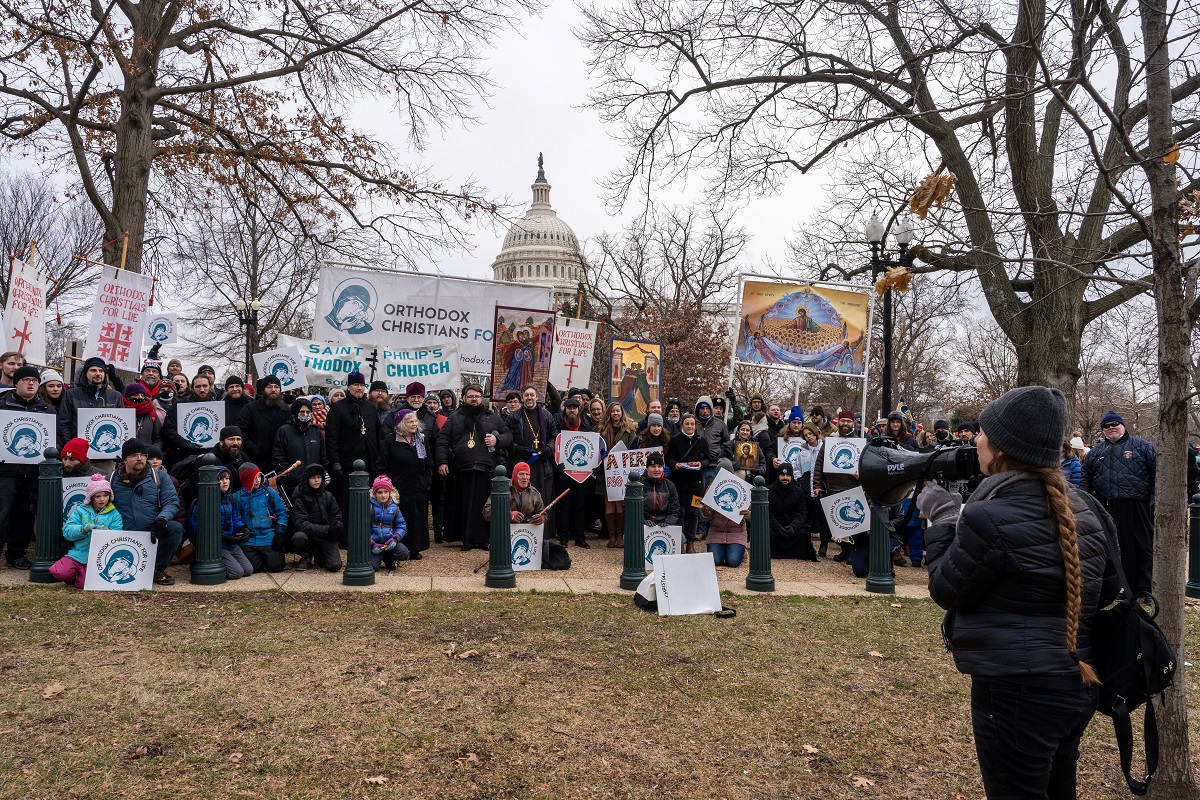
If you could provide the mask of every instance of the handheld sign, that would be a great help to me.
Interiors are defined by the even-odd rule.
[[[203,447],[213,447],[219,442],[219,432],[225,425],[225,403],[219,401],[199,403],[178,403],[177,430],[180,436],[193,444]]]
[[[512,525],[510,529],[511,553],[511,566],[514,571],[527,571],[540,570],[542,565],[542,550],[544,531],[544,524],[536,524],[521,523]]]
[[[555,450],[555,462],[562,466],[566,474],[578,483],[583,483],[592,475],[593,471],[601,462],[602,454],[601,450],[602,442],[599,433],[579,431],[563,431],[556,437]]]
[[[852,474],[858,471],[859,459],[866,442],[866,438],[850,438],[828,437],[824,443],[824,455],[823,470],[827,473],[835,473]]]
[[[77,429],[79,437],[84,439],[89,443],[88,458],[100,460],[118,459],[124,442],[134,437],[136,429],[136,411],[131,408],[116,409],[112,408],[79,408],[77,412]]]
[[[90,477],[64,477],[62,481],[63,501],[63,518],[64,524],[69,518],[71,513],[77,505],[82,505],[85,501],[85,492],[87,485],[90,481]]]
[[[743,521],[741,512],[750,508],[751,502],[751,484],[722,468],[717,474],[702,499],[702,503],[733,522],[739,523]]]
[[[151,589],[158,544],[151,542],[149,531],[124,531],[92,530],[91,535],[84,589],[90,591],[135,591]]]
[[[7,463],[31,465],[39,463],[43,458],[43,451],[56,443],[56,417],[52,414],[33,413],[29,414],[17,411],[0,411],[0,463]]]
[[[659,526],[645,525],[644,530],[644,548],[647,569],[653,569],[653,556],[658,555],[677,555],[682,552],[683,540],[683,526]]]
[[[646,458],[652,453],[662,453],[662,447],[646,448],[630,450],[619,442],[604,458],[604,467],[606,498],[610,501],[622,501],[625,496],[625,489],[630,473],[641,472],[645,470]]]
[[[289,346],[254,354],[253,359],[259,376],[274,375],[280,382],[282,392],[307,387],[310,382],[305,367],[305,360],[298,346]]]
[[[864,490],[860,486],[832,495],[820,498],[820,502],[827,519],[832,538],[839,541],[845,540],[858,533],[869,531],[871,524],[871,513]]]

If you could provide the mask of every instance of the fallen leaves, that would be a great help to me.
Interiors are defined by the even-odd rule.
[[[65,686],[60,682],[56,681],[44,687],[41,693],[42,699],[51,699],[58,696],[65,691]]]
[[[814,755],[819,753],[819,749],[809,744],[805,744],[801,747],[806,753]]]
[[[140,745],[130,750],[128,754],[129,758],[135,760],[145,758],[162,756],[165,751],[165,747],[159,743],[149,743]]]
[[[885,655],[878,651],[873,650],[868,652],[869,656],[882,659],[887,657]]]
[[[461,651],[457,650],[458,642],[450,642],[447,647],[443,648],[441,652],[448,658],[453,660],[458,659],[460,660],[479,656],[480,652],[475,649],[469,649]]]
[[[387,783],[389,779],[383,775],[377,775],[375,776],[365,777],[362,779],[364,784],[377,785],[381,785]]]
[[[473,752],[469,752],[463,757],[455,759],[456,763],[463,764],[475,764],[479,763],[479,757]]]
[[[874,786],[874,781],[862,776],[851,776],[852,785],[858,788],[866,788]]]

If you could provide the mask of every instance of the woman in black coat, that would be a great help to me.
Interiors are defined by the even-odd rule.
[[[670,476],[677,488],[682,509],[686,552],[691,552],[691,544],[695,541],[699,517],[698,509],[692,505],[692,497],[704,495],[703,471],[708,462],[707,453],[708,445],[703,435],[697,432],[697,419],[691,414],[685,414],[680,421],[680,433],[673,436],[667,448],[666,461],[671,472]]]
[[[930,597],[948,611],[942,628],[959,670],[972,678],[971,722],[987,797],[1074,798],[1080,738],[1097,706],[1097,678],[1091,663],[1090,629],[1094,613],[1116,598],[1118,584],[1097,510],[1066,484],[1059,466],[1061,445],[1067,426],[1067,402],[1060,391],[1032,385],[1009,391],[988,406],[980,416],[981,433],[975,438],[983,480],[959,514],[957,497],[933,484],[925,485],[915,502],[929,523],[926,536]]]
[[[379,470],[388,476],[399,495],[398,504],[407,528],[404,541],[413,560],[421,559],[421,551],[429,549],[428,509],[429,489],[432,479],[434,457],[416,413],[411,408],[403,408],[396,412],[394,419],[394,435],[387,437],[381,444],[379,458]]]

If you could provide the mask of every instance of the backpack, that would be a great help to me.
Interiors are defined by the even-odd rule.
[[[1092,497],[1082,494],[1103,525],[1107,549],[1125,593],[1112,607],[1098,611],[1093,618],[1091,634],[1092,651],[1100,681],[1098,710],[1113,720],[1122,770],[1130,791],[1139,797],[1146,794],[1158,765],[1159,743],[1153,700],[1172,685],[1177,666],[1176,655],[1154,619],[1159,611],[1156,599],[1148,593],[1144,594],[1152,610],[1148,613],[1133,592],[1123,571],[1112,520]],[[1143,704],[1146,775],[1141,782],[1131,777],[1133,738],[1130,714]]]
[[[570,557],[566,548],[556,543],[550,542],[543,542],[542,565],[542,569],[553,570],[566,570],[570,568],[572,562]]]

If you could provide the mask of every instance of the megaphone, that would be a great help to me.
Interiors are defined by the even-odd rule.
[[[955,481],[968,480],[980,473],[976,447],[962,447],[944,448],[928,453],[917,453],[900,448],[894,440],[878,437],[871,440],[862,451],[859,466],[860,484],[868,498],[877,505],[892,506],[899,505],[919,482],[931,480]]]

